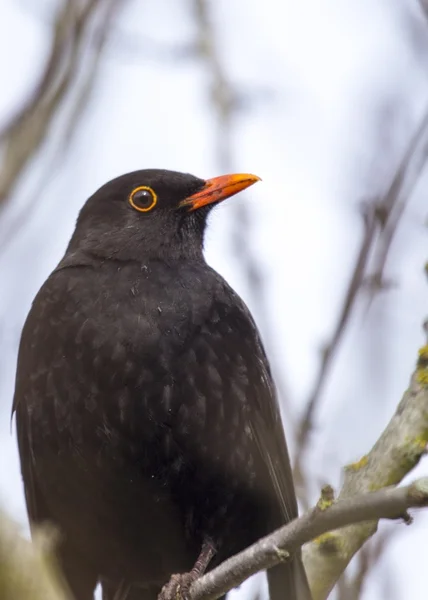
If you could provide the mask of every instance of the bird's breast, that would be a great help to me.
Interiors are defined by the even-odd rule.
[[[165,268],[139,271],[124,268],[99,272],[73,270],[71,274],[65,270],[50,282],[36,300],[24,330],[18,373],[17,394],[31,429],[31,450],[42,474],[59,473],[66,463],[70,472],[85,473],[82,481],[104,481],[97,491],[109,497],[108,489],[116,489],[118,498],[124,485],[132,498],[135,489],[149,490],[148,499],[171,502],[183,517],[188,532],[215,531],[218,520],[228,521],[227,515],[243,514],[242,530],[256,522],[260,500],[256,487],[260,463],[250,425],[255,387],[261,380],[252,324],[232,295],[224,297],[222,280],[213,279],[203,270],[195,274],[187,269],[173,273]],[[83,483],[79,492],[84,499],[92,486]],[[57,478],[45,477],[46,482]]]

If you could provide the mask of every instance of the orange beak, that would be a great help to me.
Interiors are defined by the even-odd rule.
[[[180,204],[181,207],[188,207],[190,211],[196,210],[204,206],[222,201],[236,194],[257,182],[260,178],[251,174],[233,174],[229,175],[225,175],[206,180],[204,187],[201,190],[185,199]]]

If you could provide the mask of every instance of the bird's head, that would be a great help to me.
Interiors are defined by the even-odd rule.
[[[87,251],[102,258],[135,259],[139,260],[154,257],[174,258],[200,256],[202,252],[204,231],[208,214],[215,205],[255,183],[260,178],[250,174],[225,175],[206,180],[187,174],[164,170],[151,169],[136,171],[119,177],[107,183],[88,199],[80,213],[69,249]]]

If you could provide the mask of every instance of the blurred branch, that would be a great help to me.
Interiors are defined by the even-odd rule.
[[[297,492],[303,506],[307,508],[309,502],[305,482],[304,466],[315,416],[323,391],[331,372],[342,339],[357,304],[360,292],[369,288],[369,304],[376,292],[384,288],[384,271],[391,245],[405,208],[411,196],[427,159],[428,147],[428,111],[427,111],[410,143],[401,163],[384,197],[380,200],[364,206],[364,225],[365,229],[360,248],[331,339],[323,348],[318,373],[297,430],[296,449],[296,459],[294,465],[294,475]],[[373,273],[369,274],[370,258],[374,254]]]
[[[377,565],[383,553],[393,534],[397,530],[393,529],[389,529],[377,533],[377,535],[366,543],[357,554],[357,558],[356,573],[350,575],[345,571],[339,580],[337,586],[337,600],[358,600],[363,597],[364,587],[369,575]]]
[[[119,9],[126,0],[111,0],[105,3],[104,14],[100,15],[90,48],[89,55],[85,61],[85,71],[84,78],[80,85],[79,92],[75,100],[66,125],[62,138],[61,145],[63,150],[67,147],[69,142],[76,130],[83,112],[89,101],[98,72],[105,47],[111,33],[114,20]]]
[[[428,152],[428,109],[424,115],[418,128],[410,143],[406,153],[379,208],[382,215],[382,225],[375,251],[373,271],[368,280],[369,286],[368,305],[372,302],[377,292],[385,288],[384,273],[386,263],[393,240],[407,204],[411,197],[426,163]]]
[[[128,65],[130,61],[139,62],[142,60],[154,60],[169,63],[173,66],[179,66],[188,61],[193,61],[199,58],[199,51],[194,42],[170,42],[166,43],[153,37],[145,36],[143,40],[138,34],[128,30],[122,31],[116,27],[111,42],[114,55],[114,60],[125,60]]]
[[[428,19],[428,0],[419,0],[419,3],[421,7],[423,13],[426,18]]]
[[[115,10],[125,0],[88,0],[79,3],[72,0],[64,0],[58,11],[53,28],[53,37],[50,52],[44,70],[29,99],[21,110],[13,117],[0,134],[0,140],[4,147],[4,154],[0,172],[0,206],[7,203],[24,169],[37,152],[49,133],[52,122],[64,105],[80,75],[81,71],[86,64],[87,54],[92,48],[93,28],[98,27],[98,42],[95,46],[95,55],[101,52]],[[98,61],[94,59],[80,94],[75,101],[74,122],[75,126],[94,81]]]
[[[0,512],[0,599],[5,600],[67,600],[68,596],[63,590],[61,583],[49,558],[49,539],[44,538],[40,535],[36,535],[33,542],[25,540],[19,533],[17,526],[8,519],[5,514]]]
[[[426,452],[428,443],[428,346],[424,346],[420,351],[415,371],[412,376],[409,387],[404,394],[393,417],[382,434],[369,453],[356,463],[346,467],[344,483],[338,501],[351,498],[357,494],[368,492],[399,483],[416,465]],[[314,600],[324,600],[328,595],[356,552],[360,549],[364,542],[376,532],[377,523],[373,521],[351,526],[338,532],[332,532],[316,543],[309,544],[304,550],[304,562],[311,585]]]
[[[388,488],[378,491],[355,495],[351,498],[344,498],[323,509],[317,507],[257,542],[242,552],[232,557],[196,581],[190,588],[189,600],[214,600],[238,585],[257,572],[269,568],[287,559],[304,544],[316,538],[322,538],[327,532],[358,523],[377,521],[381,518],[402,518],[410,507],[428,506],[428,478],[423,478],[406,487],[398,488]],[[318,545],[322,542],[316,540],[313,544]],[[317,600],[318,596],[313,597]]]
[[[233,162],[232,157],[232,141],[231,136],[233,125],[232,121],[235,114],[235,91],[232,87],[222,63],[210,12],[210,0],[193,0],[193,4],[198,33],[197,47],[199,56],[204,62],[211,77],[210,88],[210,101],[215,111],[216,121],[216,148],[215,152],[220,170],[226,172],[230,169]]]

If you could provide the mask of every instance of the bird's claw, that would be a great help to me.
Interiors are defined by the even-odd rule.
[[[187,573],[177,574],[173,574],[168,582],[163,587],[158,597],[158,600],[188,600],[189,596],[189,591],[192,583],[194,582],[195,578],[192,573],[188,572]]]

